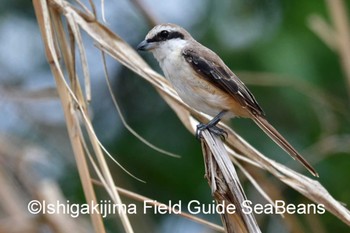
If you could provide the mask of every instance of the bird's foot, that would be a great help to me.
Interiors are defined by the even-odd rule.
[[[214,124],[210,124],[210,122],[207,124],[205,124],[201,123],[197,125],[196,133],[196,137],[199,141],[202,137],[202,134],[201,136],[202,131],[206,129],[211,133],[215,135],[220,137],[223,140],[225,140],[228,135],[226,131],[221,128],[220,128]]]

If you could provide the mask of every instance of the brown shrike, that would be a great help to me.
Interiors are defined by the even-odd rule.
[[[137,48],[138,50],[151,51],[160,64],[165,76],[170,82],[182,100],[190,106],[204,113],[215,117],[208,124],[199,124],[197,127],[197,137],[203,129],[207,129],[213,133],[221,135],[226,133],[221,129],[215,125],[222,119],[226,119],[237,117],[251,118],[266,134],[290,155],[302,163],[314,176],[318,176],[316,172],[313,168],[287,141],[265,118],[265,114],[253,95],[244,84],[225,64],[218,55],[195,40],[186,30],[179,26],[172,24],[162,24],[154,27],[146,36],[145,40],[140,43]]]

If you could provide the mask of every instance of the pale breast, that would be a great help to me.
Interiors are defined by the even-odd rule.
[[[174,56],[168,56],[161,61],[160,65],[166,77],[171,83],[173,87],[176,91],[182,100],[190,106],[197,110],[212,116],[214,116],[224,109],[224,106],[227,106],[227,102],[229,97],[225,95],[218,90],[209,83],[203,79],[197,76],[197,75],[193,70],[191,66],[187,63],[182,55],[180,54]]]

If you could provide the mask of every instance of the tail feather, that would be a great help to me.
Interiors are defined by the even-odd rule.
[[[312,166],[298,153],[282,135],[262,116],[252,114],[252,118],[257,125],[276,143],[283,149],[292,157],[297,160],[312,174],[318,178],[318,174]]]

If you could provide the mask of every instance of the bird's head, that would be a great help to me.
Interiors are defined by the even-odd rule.
[[[181,49],[186,45],[189,40],[193,40],[191,36],[186,30],[179,26],[174,24],[160,24],[151,29],[142,42],[137,46],[137,50],[146,51],[150,51],[154,53],[154,55],[158,54],[162,54],[171,53],[171,51]]]

